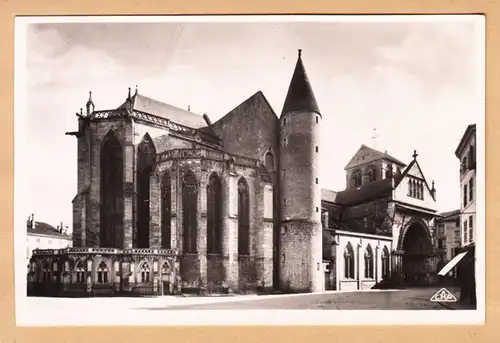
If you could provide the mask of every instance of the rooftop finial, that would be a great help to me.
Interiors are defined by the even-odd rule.
[[[83,110],[84,109],[80,108],[80,115],[83,115]]]
[[[190,111],[190,105],[188,105],[188,111]]]
[[[136,84],[135,89],[135,95],[139,94],[138,93],[138,87]]]
[[[92,91],[89,91],[89,102],[92,102]]]
[[[432,180],[432,189],[435,189],[435,182],[436,181]]]
[[[131,89],[132,88],[128,87],[128,99],[132,98],[131,97]]]
[[[414,152],[414,153],[412,157],[414,158],[415,161],[418,155],[415,149]]]
[[[298,57],[300,58],[302,53],[302,49],[298,49]]]

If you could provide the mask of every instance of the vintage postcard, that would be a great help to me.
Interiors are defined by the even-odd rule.
[[[103,325],[249,325],[482,324],[485,317],[485,31],[483,15],[438,16],[324,16],[20,17],[15,20],[15,200],[16,324],[20,326]]]

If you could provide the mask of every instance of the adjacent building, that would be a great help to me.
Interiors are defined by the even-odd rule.
[[[467,252],[463,261],[459,265],[458,272],[462,288],[461,291],[461,300],[463,301],[475,303],[476,299],[475,286],[475,244],[477,227],[476,222],[477,215],[476,214],[476,155],[477,149],[476,124],[471,124],[466,129],[455,151],[455,156],[460,160],[460,179],[461,201],[460,219],[461,221],[461,239],[462,247],[461,252]]]
[[[318,172],[329,148],[320,145],[319,138],[323,115],[339,115],[320,111],[299,50],[299,54],[281,114],[277,115],[260,90],[213,123],[207,115],[200,115],[130,91],[123,103],[114,109],[96,110],[90,94],[85,113],[78,113],[78,131],[67,133],[77,138],[78,160],[77,193],[73,201],[73,248],[62,251],[48,249],[34,251],[27,280],[30,294],[88,295],[137,294],[168,294],[180,292],[213,293],[242,293],[278,290],[286,292],[310,292],[328,289],[368,289],[384,280],[412,284],[429,283],[436,270],[436,256],[432,232],[436,211],[436,190],[433,182],[429,182],[418,162],[416,150],[408,164],[386,153],[362,145],[346,166],[346,188],[340,191],[325,190]]]
[[[39,222],[35,220],[34,213],[28,217],[27,224],[26,253],[27,264],[31,257],[34,249],[64,249],[72,246],[72,237],[67,232],[67,228],[64,227],[62,223],[56,227],[53,226],[44,222]]]
[[[473,124],[468,126],[455,152],[456,157],[460,160],[460,185],[462,198],[461,199],[461,214],[460,214],[462,226],[461,233],[461,241],[463,247],[474,247],[476,234],[476,148],[476,125]]]
[[[438,269],[442,268],[448,262],[454,257],[456,256],[458,250],[461,246],[461,241],[462,237],[461,232],[461,210],[456,210],[440,213],[436,219],[436,228],[435,232],[436,238],[436,250],[438,257]],[[455,276],[455,268],[450,272],[450,276]]]

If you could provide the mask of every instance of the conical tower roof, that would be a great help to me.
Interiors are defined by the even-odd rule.
[[[294,72],[290,84],[283,108],[282,115],[289,112],[296,111],[308,111],[320,114],[319,108],[302,61],[300,48],[298,51],[298,58]]]

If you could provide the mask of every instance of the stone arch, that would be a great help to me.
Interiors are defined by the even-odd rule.
[[[429,245],[427,248],[430,248],[429,252],[432,252],[432,237],[429,229],[427,225],[423,220],[418,219],[414,219],[407,223],[405,227],[401,230],[398,242],[398,250],[404,250],[404,243],[405,239],[407,239],[408,232],[410,231],[410,227],[414,229],[418,227],[423,230],[423,234],[424,233],[426,238]]]
[[[197,218],[198,210],[198,182],[195,175],[192,171],[188,170],[183,176],[182,185],[182,213],[183,235],[183,253],[197,253],[197,240],[198,222]]]
[[[95,271],[95,279],[97,283],[102,284],[106,284],[111,282],[110,274],[111,272],[111,266],[109,262],[106,258],[101,258],[101,259],[97,261]]]
[[[143,259],[139,264],[138,272],[139,276],[140,283],[147,283],[152,282],[152,277],[150,261]]]
[[[124,166],[123,149],[114,131],[110,130],[104,138],[101,145],[100,164],[100,231],[99,238],[101,247],[112,248],[123,248],[123,227],[124,205]]]
[[[75,261],[73,269],[74,279],[76,283],[84,284],[85,283],[86,265],[85,261],[80,258],[76,260]]]
[[[431,235],[428,227],[425,222],[419,219],[416,219],[409,222],[402,231],[398,245],[399,250],[403,252],[400,270],[404,279],[406,284],[419,284],[426,281],[429,274],[434,271],[435,265],[433,256],[434,250]]]
[[[137,148],[137,174],[136,178],[137,190],[137,233],[135,245],[138,248],[149,248],[149,228],[150,208],[149,204],[150,200],[150,179],[156,164],[156,149],[153,141],[147,132],[143,137]]]

